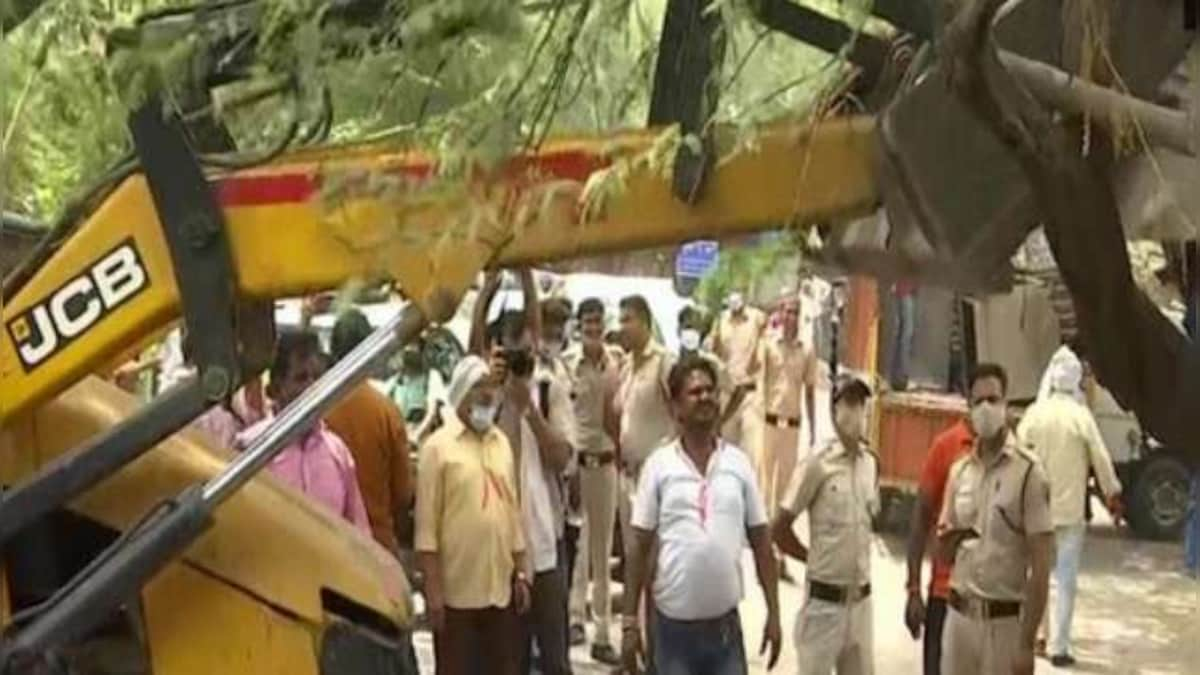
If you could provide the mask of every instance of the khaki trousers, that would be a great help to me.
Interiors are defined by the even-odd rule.
[[[747,453],[756,469],[761,465],[763,437],[764,417],[762,398],[760,392],[756,391],[748,394],[739,407],[722,428],[722,437],[728,442],[740,448]]]
[[[986,620],[967,616],[951,607],[947,614],[943,637],[941,675],[1011,675],[1014,659],[1018,651],[1020,639],[1020,618],[1016,616]]]
[[[835,672],[839,675],[874,675],[873,648],[873,617],[871,596],[854,603],[835,603],[813,598],[807,599],[796,620],[795,637],[799,675],[829,675]]]
[[[640,465],[635,470],[620,472],[618,476],[618,498],[617,513],[621,534],[623,558],[622,563],[626,561],[627,557],[626,553],[630,544],[635,539],[631,521],[633,502],[636,495],[638,479],[640,475]]]
[[[613,541],[613,530],[616,520],[618,490],[616,462],[596,467],[580,466],[580,488],[584,519],[579,542],[574,577],[572,583],[572,622],[581,622],[584,618],[589,579],[591,583],[591,604],[595,630],[593,642],[599,645],[611,644],[609,638],[611,617],[610,582],[609,562]]]
[[[793,427],[781,427],[763,422],[763,450],[759,470],[759,482],[769,517],[773,519],[778,508],[778,504],[784,493],[797,463],[800,429]]]

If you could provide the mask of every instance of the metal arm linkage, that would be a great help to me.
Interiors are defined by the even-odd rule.
[[[43,659],[49,650],[75,639],[98,625],[115,610],[136,596],[144,584],[185,550],[211,526],[214,511],[266,466],[280,451],[310,427],[352,388],[365,379],[376,361],[417,337],[426,323],[425,317],[416,305],[409,305],[355,348],[274,419],[255,442],[221,472],[203,485],[193,486],[149,516],[141,526],[122,537],[50,600],[46,608],[0,647],[0,673],[20,672]]]

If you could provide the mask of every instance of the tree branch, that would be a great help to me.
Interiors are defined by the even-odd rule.
[[[871,10],[873,14],[906,31],[923,40],[930,40],[934,34],[934,16],[931,5],[938,0],[875,0]]]
[[[889,57],[890,47],[885,41],[865,33],[858,33],[840,21],[788,0],[755,0],[750,4],[755,17],[765,26],[835,55],[849,45],[846,55],[847,60],[862,69],[864,80],[873,84],[883,71]]]
[[[0,38],[19,26],[44,4],[45,0],[0,0]]]
[[[1123,406],[1133,411],[1149,434],[1175,448],[1194,453],[1192,421],[1200,417],[1199,361],[1187,340],[1134,284],[1116,200],[1109,185],[1107,169],[1112,157],[1109,146],[1094,132],[1089,157],[1080,156],[1081,136],[1078,126],[1054,123],[1049,112],[1002,67],[990,32],[994,17],[1004,0],[971,0],[962,4],[946,30],[942,46],[942,61],[952,92],[1013,152],[1028,179],[1043,216],[1047,237],[1072,298],[1088,356],[1100,380]]]

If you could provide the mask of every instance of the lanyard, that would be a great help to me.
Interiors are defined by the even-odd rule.
[[[702,529],[706,530],[710,512],[709,502],[710,484],[710,475],[715,472],[719,454],[722,448],[720,439],[716,448],[708,460],[705,472],[701,472],[684,450],[680,441],[680,446],[677,450],[683,457],[687,464],[691,466],[700,478],[700,484],[697,501],[697,509]]]

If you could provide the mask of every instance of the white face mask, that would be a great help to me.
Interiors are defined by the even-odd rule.
[[[843,436],[859,439],[865,438],[866,432],[866,421],[865,408],[861,406],[838,405],[835,409],[834,421],[837,429]]]
[[[981,402],[972,407],[970,413],[971,423],[975,432],[980,438],[989,439],[993,438],[1003,430],[1006,420],[1006,406],[1002,403],[993,403]]]
[[[477,433],[484,433],[493,426],[498,408],[496,404],[488,405],[479,404],[471,407],[468,416],[470,425]]]
[[[700,345],[701,339],[699,331],[691,328],[680,330],[680,341],[681,345],[685,350],[694,351],[698,349]]]
[[[744,305],[744,301],[743,296],[739,293],[732,293],[728,299],[728,308],[734,312],[740,311]]]

